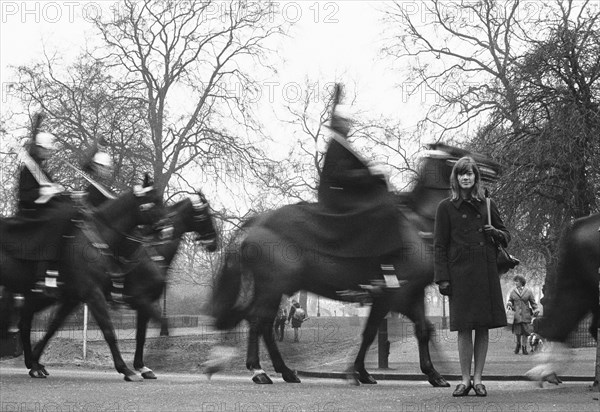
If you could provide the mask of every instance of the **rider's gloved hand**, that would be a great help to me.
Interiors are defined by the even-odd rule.
[[[40,195],[43,196],[52,196],[63,192],[64,188],[60,185],[56,184],[48,184],[50,185],[45,185],[40,187]]]

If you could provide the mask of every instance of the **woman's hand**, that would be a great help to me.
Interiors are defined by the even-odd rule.
[[[450,282],[448,281],[442,281],[438,283],[439,293],[445,296],[450,296],[452,292],[451,289]]]
[[[487,234],[493,238],[493,239],[497,239],[500,237],[500,233],[501,231],[495,228],[491,225],[486,224],[483,228],[486,234]]]

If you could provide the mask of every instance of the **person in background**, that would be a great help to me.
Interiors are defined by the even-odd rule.
[[[283,342],[285,325],[287,321],[287,311],[283,304],[279,306],[277,314],[275,319],[274,326],[275,338]]]
[[[294,342],[299,342],[299,329],[302,325],[302,323],[308,319],[306,312],[296,300],[293,300],[288,317],[288,321],[290,321],[291,325],[294,330]]]
[[[520,275],[516,275],[513,279],[515,286],[510,292],[507,304],[507,308],[514,311],[514,319],[512,329],[513,334],[516,336],[516,345],[514,353],[518,355],[521,348],[524,355],[528,355],[527,344],[527,338],[532,332],[532,316],[538,316],[538,307],[532,292],[529,288],[525,287],[526,281],[524,277]]]
[[[458,331],[458,349],[462,380],[453,392],[452,396],[466,396],[473,388],[477,396],[487,396],[487,391],[481,380],[489,345],[489,329],[506,326],[507,322],[496,259],[496,242],[506,246],[510,240],[510,235],[503,223],[496,205],[492,200],[490,211],[492,225],[487,224],[487,209],[478,166],[471,157],[463,157],[455,163],[450,177],[451,197],[442,200],[437,208],[434,233],[434,265],[435,281],[438,285],[441,294],[449,296],[450,318],[450,331]],[[471,363],[474,358],[473,382],[471,380]],[[473,342],[473,331],[476,337]]]

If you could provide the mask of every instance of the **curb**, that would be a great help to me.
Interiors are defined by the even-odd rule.
[[[386,373],[375,372],[371,374],[375,380],[406,381],[426,381],[427,379],[426,375],[422,374],[408,374]],[[305,371],[297,370],[296,373],[300,376],[317,378],[338,379],[346,379],[348,374],[344,372],[329,372]],[[525,376],[521,375],[485,375],[485,380],[496,381],[527,381],[531,382],[531,380]],[[578,376],[560,376],[560,379],[565,382],[567,381],[576,382],[594,382],[594,377]],[[462,380],[462,375],[443,375],[444,378],[450,381]]]

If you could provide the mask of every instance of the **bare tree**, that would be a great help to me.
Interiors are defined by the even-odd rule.
[[[55,134],[61,147],[58,157],[79,165],[100,141],[109,148],[114,162],[114,179],[112,184],[116,189],[121,190],[139,181],[143,173],[151,170],[151,149],[145,142],[147,131],[144,120],[144,108],[141,101],[133,97],[129,90],[107,72],[107,67],[101,62],[86,54],[80,56],[74,64],[64,67],[59,59],[45,54],[44,60],[32,65],[17,67],[19,81],[16,86],[21,97],[30,111],[41,111],[44,115],[43,128]],[[61,165],[55,165],[53,172],[60,175],[60,182],[77,189],[80,183],[70,170]]]
[[[387,12],[387,18],[398,25],[401,31],[385,50],[388,55],[414,63],[413,80],[437,96],[423,122],[437,125],[442,128],[441,138],[451,131],[467,127],[477,133],[463,138],[467,145],[494,158],[505,165],[505,171],[494,194],[503,208],[510,227],[514,229],[516,243],[519,250],[527,250],[530,263],[538,262],[551,274],[556,252],[556,241],[565,224],[572,218],[586,215],[597,209],[598,169],[592,159],[597,158],[599,62],[598,13],[588,1],[557,0],[553,3],[485,0],[477,2],[450,2],[432,0],[424,3],[423,9],[415,10],[412,4],[397,2]]]
[[[397,2],[385,11],[388,23],[399,30],[382,52],[395,59],[410,59],[412,73],[409,93],[416,93],[425,88],[437,97],[421,123],[432,123],[442,129],[441,138],[446,132],[459,129],[476,119],[501,113],[501,117],[495,116],[494,121],[499,125],[507,121],[511,130],[519,130],[520,126],[518,95],[517,85],[512,81],[514,67],[526,31],[519,19],[520,0],[501,2],[494,0],[484,0],[476,2],[449,2],[442,0],[430,0],[419,4],[419,8],[414,9],[415,3]]]
[[[298,201],[315,201],[321,171],[323,158],[331,133],[327,126],[331,119],[331,109],[335,82],[331,82],[317,88],[318,83],[306,78],[301,101],[286,105],[287,116],[284,121],[293,133],[295,143],[286,157],[286,163],[273,163],[272,173],[263,179],[263,184],[274,189],[287,199],[294,199]],[[350,82],[346,87],[343,105],[348,113],[345,113],[352,125],[348,138],[373,167],[383,166],[398,190],[408,188],[416,174],[415,157],[414,148],[408,149],[409,140],[398,122],[380,117],[369,118],[351,108],[357,100],[356,84]]]
[[[269,38],[282,32],[282,26],[273,20],[273,5],[269,2],[248,3],[241,1],[215,2],[191,2],[152,0],[137,2],[125,0],[117,19],[107,21],[98,19],[95,23],[108,47],[108,52],[103,58],[111,68],[122,74],[126,87],[136,91],[136,98],[144,101],[149,130],[148,143],[152,150],[152,165],[157,187],[163,191],[173,176],[182,173],[188,165],[199,164],[205,173],[210,173],[210,168],[223,167],[218,163],[236,161],[251,163],[261,158],[254,146],[244,142],[242,131],[254,130],[256,125],[251,116],[251,109],[240,92],[257,87],[249,73],[263,66]],[[235,121],[242,129],[235,129]]]

